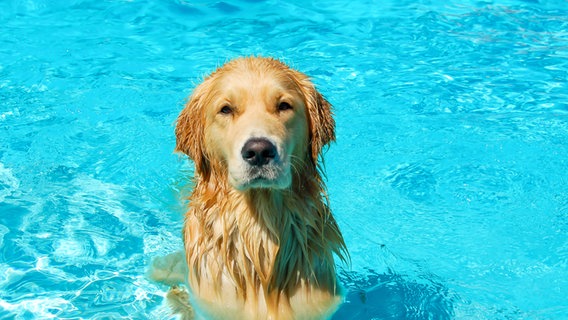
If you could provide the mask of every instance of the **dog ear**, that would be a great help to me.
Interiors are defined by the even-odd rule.
[[[204,147],[204,130],[205,122],[204,107],[205,93],[206,91],[204,82],[196,88],[178,117],[175,130],[176,140],[176,146],[175,151],[185,153],[194,161],[196,172],[200,174],[207,174],[209,166]]]
[[[307,76],[299,73],[299,80],[300,88],[304,94],[308,116],[310,139],[310,143],[312,160],[317,164],[318,157],[324,146],[335,140],[335,123],[333,116],[331,104],[324,98],[322,94],[317,91],[314,85]]]

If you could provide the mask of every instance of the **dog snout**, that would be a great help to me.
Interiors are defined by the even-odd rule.
[[[262,166],[267,164],[276,159],[278,153],[275,145],[266,138],[252,138],[247,141],[242,148],[241,153],[243,160],[252,166]]]

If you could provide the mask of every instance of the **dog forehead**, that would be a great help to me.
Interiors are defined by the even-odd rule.
[[[225,94],[230,100],[253,99],[267,99],[272,100],[287,95],[302,97],[299,87],[291,77],[281,73],[272,73],[240,72],[236,70],[222,74],[217,81],[217,89]]]

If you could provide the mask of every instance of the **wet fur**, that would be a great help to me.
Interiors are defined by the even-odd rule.
[[[191,304],[208,319],[318,319],[330,317],[340,302],[340,294],[335,272],[334,254],[343,259],[347,253],[342,236],[330,211],[318,159],[323,147],[335,139],[334,126],[330,105],[305,75],[288,67],[280,61],[268,58],[248,57],[231,61],[207,77],[194,91],[178,119],[176,128],[177,150],[187,154],[195,163],[194,189],[191,195],[183,229],[188,284],[190,288]],[[239,160],[232,156],[232,150],[240,147],[237,143],[256,132],[267,132],[289,153],[290,181],[283,179],[256,187],[243,179],[232,179],[231,165]],[[227,94],[228,91],[241,102],[232,118],[226,118],[218,113],[219,97]],[[169,296],[170,304],[187,319],[193,316],[192,307],[183,305],[183,291],[174,286]],[[284,114],[272,109],[273,97],[289,97],[294,105],[293,113]],[[163,274],[155,279],[168,283],[169,274]],[[257,106],[253,114],[252,104]]]

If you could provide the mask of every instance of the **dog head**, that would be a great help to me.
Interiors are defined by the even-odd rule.
[[[175,131],[177,140],[176,151],[184,152],[195,162],[197,174],[207,178],[212,172],[228,175],[228,181],[235,189],[268,188],[283,189],[290,186],[294,172],[300,172],[308,166],[317,166],[318,157],[323,147],[335,139],[335,126],[330,105],[316,89],[307,76],[290,68],[281,62],[270,58],[248,57],[231,61],[215,71],[196,87],[185,107],[179,115]]]

